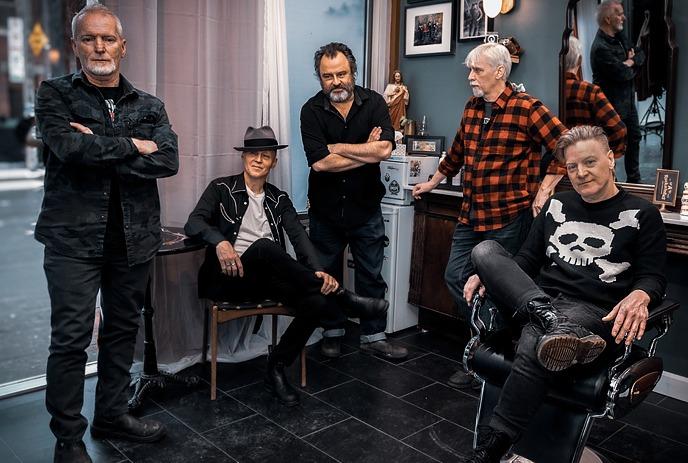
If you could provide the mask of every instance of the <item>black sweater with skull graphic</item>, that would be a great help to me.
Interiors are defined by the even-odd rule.
[[[666,235],[663,221],[657,208],[644,199],[633,196],[620,189],[619,193],[607,200],[596,203],[586,203],[574,190],[556,194],[545,204],[541,212],[535,219],[527,239],[514,259],[522,269],[532,277],[538,277],[538,285],[551,296],[561,294],[590,302],[607,309],[611,309],[632,291],[638,289],[645,291],[651,298],[651,305],[659,301],[664,295],[666,284],[664,273],[666,261]]]

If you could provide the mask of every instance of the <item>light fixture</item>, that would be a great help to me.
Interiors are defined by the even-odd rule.
[[[490,18],[494,18],[499,14],[502,7],[502,0],[483,0],[483,8],[486,15]]]

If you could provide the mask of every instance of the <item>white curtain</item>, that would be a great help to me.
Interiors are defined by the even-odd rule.
[[[371,43],[371,79],[370,88],[383,95],[389,78],[388,73],[388,67],[390,59],[389,53],[391,25],[390,11],[391,12],[390,0],[373,0]]]
[[[266,21],[265,1],[245,0],[109,0],[103,2],[115,11],[122,21],[127,42],[127,55],[123,61],[122,72],[135,86],[160,97],[164,102],[174,130],[179,135],[180,169],[176,176],[159,181],[163,225],[182,227],[210,179],[241,172],[241,155],[232,147],[241,146],[246,126],[258,126],[264,121],[274,124],[280,138],[288,139],[288,122],[283,116],[288,100],[286,81],[286,57],[280,52],[263,53],[264,37],[269,29],[275,41],[268,48],[284,49],[284,12],[269,0],[270,22]],[[155,312],[155,332],[159,362],[167,371],[177,371],[199,360],[202,346],[203,304],[197,297],[197,271],[203,259],[203,250],[194,253],[157,258],[153,268],[153,289]],[[268,316],[257,335],[251,335],[254,319],[241,320],[223,325],[220,343],[220,360],[241,361],[266,352],[271,324]],[[288,159],[282,159],[275,176],[278,185],[288,186],[290,169]],[[141,359],[141,335],[136,356]],[[263,61],[271,61],[271,67],[263,69]],[[277,72],[277,80],[270,79],[272,72]],[[261,106],[267,96],[267,111]]]
[[[285,144],[291,140],[290,129],[289,84],[285,9],[284,0],[267,0],[265,4],[264,20],[263,56],[262,79],[263,83],[261,107],[261,125],[268,125],[272,127],[280,143]],[[273,170],[269,181],[282,189],[291,192],[291,152],[289,147],[278,152],[278,165],[282,168]]]

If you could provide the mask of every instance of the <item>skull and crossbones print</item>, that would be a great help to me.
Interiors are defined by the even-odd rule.
[[[638,209],[622,211],[619,215],[618,220],[607,226],[594,223],[567,220],[563,210],[563,204],[558,199],[552,199],[546,214],[551,216],[558,225],[554,233],[550,236],[546,253],[549,258],[558,257],[563,261],[571,265],[586,267],[590,265],[596,265],[602,272],[598,277],[603,282],[612,283],[616,280],[616,276],[630,267],[630,262],[612,262],[604,258],[611,254],[616,230],[625,227],[639,228],[639,223],[637,217]]]

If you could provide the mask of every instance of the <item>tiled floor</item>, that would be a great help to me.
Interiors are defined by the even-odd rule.
[[[311,349],[308,361],[308,386],[302,393],[302,405],[291,409],[281,406],[261,386],[264,357],[240,364],[221,364],[220,369],[220,392],[216,402],[209,401],[209,388],[206,382],[194,390],[172,387],[148,403],[142,413],[165,422],[169,435],[157,444],[133,444],[120,441],[95,441],[87,434],[84,439],[95,462],[287,462],[291,463],[360,462],[418,463],[423,462],[461,462],[470,450],[473,438],[472,429],[478,402],[476,391],[465,393],[447,385],[446,380],[457,368],[461,343],[430,333],[402,332],[397,339],[409,347],[411,354],[405,362],[392,363],[362,354],[357,348],[355,330],[350,330],[342,359],[330,360],[320,357],[316,346]],[[684,462],[688,453],[688,404],[654,393],[642,406],[621,421],[602,421],[595,424],[589,442],[615,462]],[[50,462],[54,440],[48,428],[48,416],[43,403],[44,393],[38,392],[0,401],[0,462]],[[84,414],[92,418],[95,380],[89,379]]]

